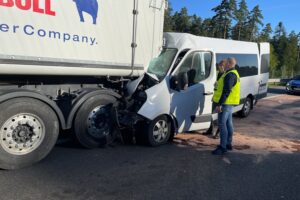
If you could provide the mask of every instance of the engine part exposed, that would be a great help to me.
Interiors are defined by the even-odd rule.
[[[134,112],[138,112],[138,111],[143,105],[146,101],[147,99],[147,95],[145,91],[150,88],[159,83],[159,81],[154,78],[150,75],[146,73],[144,76],[144,77],[140,83],[139,84],[135,92],[131,95],[128,106],[130,111]]]

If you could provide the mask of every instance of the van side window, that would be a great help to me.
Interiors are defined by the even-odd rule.
[[[209,52],[192,52],[187,56],[178,69],[175,74],[180,77],[182,74],[186,73],[188,78],[188,86],[191,86],[202,81],[206,79],[210,74],[212,59],[212,54]]]
[[[260,72],[261,74],[266,73],[270,72],[269,71],[270,55],[271,54],[263,54],[261,57],[261,68]]]
[[[223,53],[225,54],[220,53],[216,54],[216,60],[218,64],[221,60],[231,57],[235,58],[237,62],[236,68],[239,73],[240,77],[246,77],[258,75],[258,56],[255,54],[229,54]]]

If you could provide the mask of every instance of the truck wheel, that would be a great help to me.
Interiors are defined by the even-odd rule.
[[[41,160],[49,153],[56,143],[59,131],[59,123],[56,115],[50,107],[41,101],[29,98],[16,98],[0,104],[1,115],[0,116],[0,168],[5,169],[16,169],[28,166]]]
[[[245,117],[249,116],[251,110],[251,106],[252,102],[251,98],[247,97],[245,102],[241,111],[238,112],[239,116],[243,118],[247,118]]]
[[[167,117],[165,116],[160,116],[152,121],[148,126],[146,131],[144,133],[145,142],[149,145],[152,146],[157,146],[165,144],[168,142],[171,134],[171,124]]]
[[[115,127],[115,122],[113,114],[113,103],[117,102],[114,97],[107,95],[98,96],[92,97],[87,100],[83,104],[79,109],[76,115],[74,122],[74,127],[76,136],[79,142],[83,147],[92,149],[103,146],[107,143],[107,139],[113,135]]]

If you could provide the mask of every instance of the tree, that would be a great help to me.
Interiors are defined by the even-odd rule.
[[[286,47],[284,50],[283,61],[283,63],[285,67],[284,75],[287,77],[293,77],[296,70],[297,59],[298,53],[298,44],[299,42],[298,35],[293,31],[289,34]]]
[[[174,27],[174,22],[172,18],[172,14],[173,10],[171,5],[172,4],[168,3],[168,8],[165,12],[164,21],[164,32],[169,32],[173,31]]]
[[[285,28],[283,24],[283,22],[278,22],[280,23],[276,26],[275,31],[274,38],[275,40],[279,40],[280,38],[280,37],[284,36],[284,37],[286,36],[286,32]]]
[[[297,59],[295,67],[295,74],[300,74],[300,44],[298,44]]]
[[[215,33],[214,32],[215,30],[214,25],[215,27],[214,22],[211,18],[208,18],[204,20],[202,24],[202,31],[201,35],[204,36],[210,37],[214,37]]]
[[[187,8],[183,8],[172,15],[173,11],[170,4],[165,14],[164,31],[171,31],[191,33],[195,35],[222,38],[230,38],[238,40],[265,42],[270,42],[270,77],[289,77],[294,75],[300,73],[300,33],[298,34],[292,32],[288,35],[282,22],[279,22],[275,29],[274,34],[270,23],[266,24],[260,32],[260,26],[263,26],[263,16],[259,6],[255,6],[250,13],[245,0],[240,0],[237,9],[236,0],[222,0],[220,5],[212,9],[216,13],[213,17],[202,20],[200,16],[195,15],[189,16]],[[232,29],[232,21],[236,22]]]
[[[281,77],[281,71],[278,70],[279,61],[278,59],[278,55],[276,53],[272,44],[270,44],[270,77],[274,78]]]
[[[278,22],[280,23],[276,26],[275,31],[273,38],[271,42],[274,47],[274,50],[275,52],[278,56],[278,60],[277,71],[280,72],[281,76],[285,76],[285,72],[286,72],[285,68],[286,68],[284,60],[285,52],[288,42],[288,37],[287,39],[285,28],[282,22]]]
[[[219,38],[223,38],[225,39],[229,37],[229,32],[231,28],[231,24],[235,7],[235,1],[226,0],[222,0],[221,4],[211,10],[214,11],[216,13],[215,16],[214,15],[212,19],[214,22],[214,28],[216,29],[215,33],[215,37]]]
[[[193,15],[190,19],[191,23],[190,21],[191,24],[190,29],[190,33],[196,35],[201,35],[203,31],[202,28],[202,19],[196,15]]]
[[[249,13],[246,1],[245,0],[241,0],[240,4],[239,2],[239,7],[234,13],[234,17],[236,21],[237,22],[232,31],[232,39],[239,40],[245,40],[245,30],[242,28],[246,26],[245,25],[249,16]]]
[[[263,21],[263,16],[261,11],[258,5],[253,8],[253,9],[250,13],[250,15],[247,24],[248,40],[251,41],[255,41],[257,34],[258,36],[259,25],[262,26],[263,24],[262,19]]]
[[[300,31],[297,36],[298,36],[298,42],[297,47],[298,45],[297,52],[297,56],[295,68],[295,74],[300,74]]]
[[[271,35],[273,31],[270,23],[268,23],[262,31],[260,35],[259,41],[262,42],[269,42],[271,39]]]
[[[173,17],[174,25],[174,31],[181,32],[189,33],[191,25],[190,21],[190,17],[188,15],[188,11],[186,7],[184,7],[179,11],[181,12],[176,12]]]

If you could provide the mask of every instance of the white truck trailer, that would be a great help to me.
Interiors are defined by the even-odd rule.
[[[124,83],[128,80],[143,74],[147,65],[151,59],[159,54],[162,46],[164,10],[166,5],[164,0],[111,0],[107,1],[97,0],[66,0],[62,1],[46,0],[0,0],[0,113],[0,168],[9,169],[20,168],[39,161],[47,155],[55,144],[60,130],[73,129],[81,143],[88,148],[96,147],[103,143],[103,138],[112,132],[115,121],[111,115],[116,112],[112,107],[120,106],[126,110],[128,101],[124,97]]]

